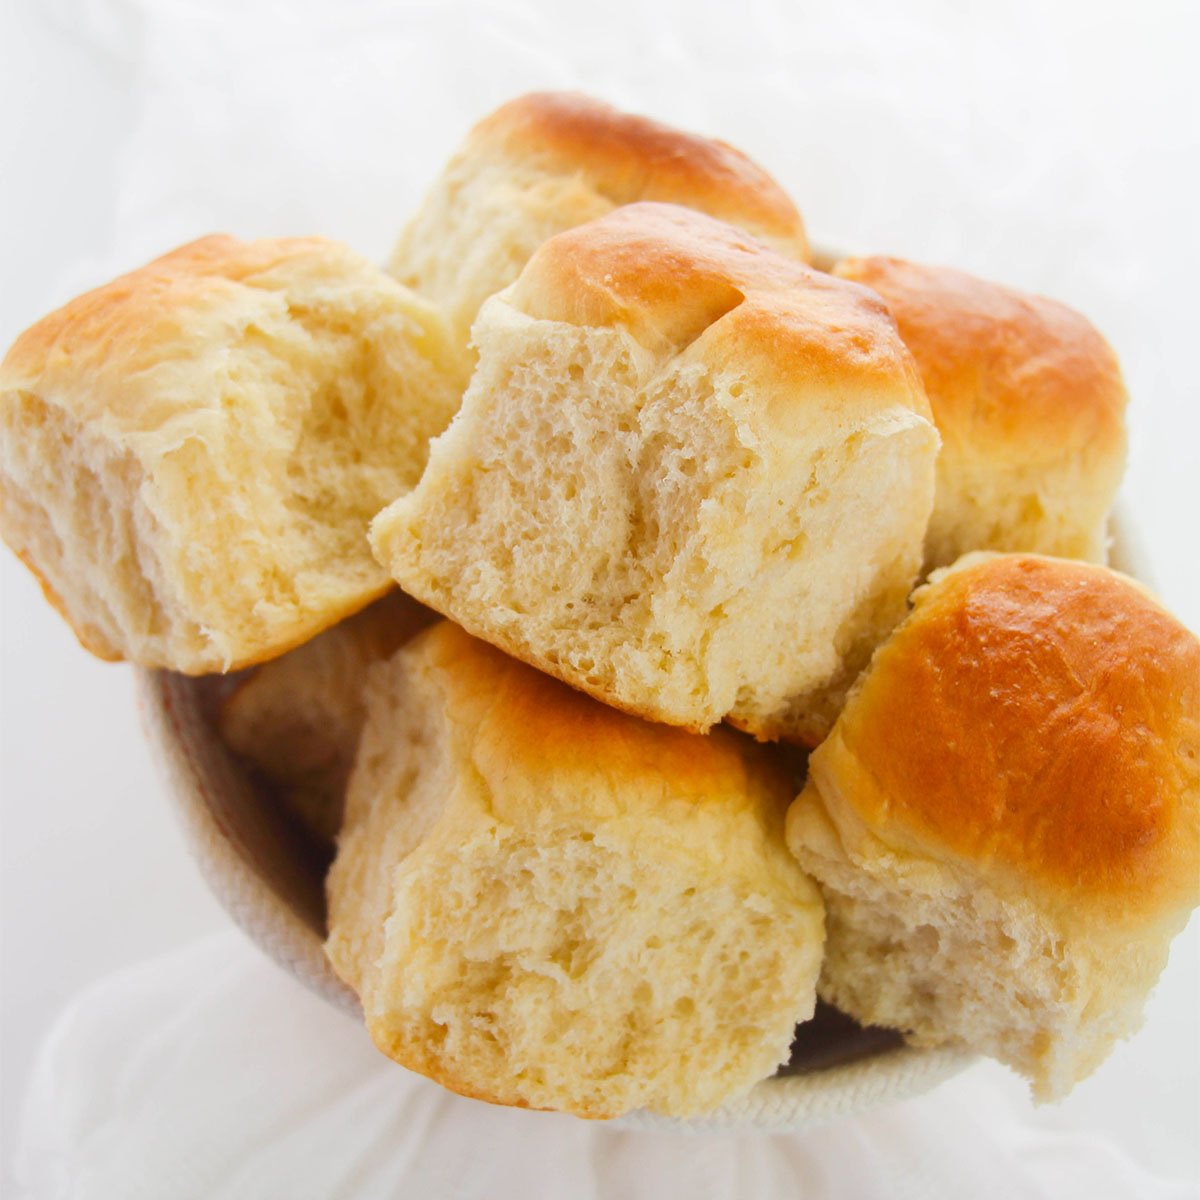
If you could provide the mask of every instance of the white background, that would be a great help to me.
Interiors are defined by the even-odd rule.
[[[1194,629],[1200,627],[1200,399],[1197,395],[1200,113],[1197,84],[1198,6],[1187,2],[966,4],[606,3],[284,4],[243,1],[28,3],[0,6],[0,344],[69,296],[182,241],[221,228],[243,236],[321,232],[381,258],[430,177],[474,118],[528,88],[572,86],[743,146],[791,190],[816,237],[960,266],[1067,300],[1091,315],[1119,349],[1132,395],[1132,453],[1124,494],[1140,528],[1163,598]],[[89,659],[10,554],[0,554],[0,743],[3,1026],[0,1113],[7,1167],[24,1083],[38,1040],[64,1002],[88,980],[226,925],[189,864],[138,730],[128,670]],[[1177,944],[1142,1031],[1064,1104],[1029,1116],[1040,1124],[1092,1131],[1161,1176],[1196,1179],[1200,1166],[1200,931],[1195,922]]]

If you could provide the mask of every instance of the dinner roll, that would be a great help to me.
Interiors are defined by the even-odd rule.
[[[788,814],[788,844],[824,891],[829,917],[827,953],[820,989],[824,998],[863,1022],[901,1028],[918,1044],[957,1043],[990,1054],[1026,1075],[1039,1099],[1060,1097],[1104,1059],[1116,1040],[1137,1028],[1144,999],[1166,962],[1169,942],[1200,897],[1200,644],[1133,581],[1103,567],[1029,555],[974,554],[940,573],[914,595],[914,612],[878,652],[827,740],[811,757],[808,783]]]
[[[388,657],[435,618],[433,613],[395,589],[385,597],[294,650],[247,673],[220,706],[218,722],[222,740],[249,764],[254,773],[274,787],[293,815],[319,840],[332,840],[340,826],[345,790],[365,715],[364,688],[368,667]]]
[[[961,271],[920,265],[893,258],[846,259],[834,268],[837,275],[869,286],[884,297],[919,368],[943,445],[938,464],[936,499],[926,542],[926,567],[944,566],[971,550],[1026,551],[1104,562],[1107,554],[1106,519],[1123,472],[1126,449],[1124,414],[1127,398],[1117,359],[1107,342],[1083,316],[1056,302],[977,279]]]
[[[428,439],[447,424],[461,396],[463,370],[439,313],[367,261],[338,243],[315,238],[243,242],[215,235],[187,245],[66,305],[22,334],[0,366],[0,533],[33,571],[86,648],[101,657],[194,673],[226,670],[274,657],[367,604],[391,586],[366,544],[369,517],[416,482],[425,463]]]
[[[487,302],[474,329],[480,360],[457,421],[434,445],[422,483],[373,522],[372,545],[405,590],[501,648],[622,709],[701,731],[726,717],[760,737],[817,741],[827,731],[848,683],[905,610],[932,501],[937,438],[915,369],[879,299],[862,289],[783,258],[729,226],[676,206],[639,203],[558,236],[538,250],[514,286]]]
[[[421,634],[370,676],[367,721],[349,790],[347,816],[329,881],[329,956],[338,974],[360,995],[370,1035],[386,1055],[458,1092],[489,1101],[604,1119],[639,1107],[678,1117],[701,1113],[744,1091],[787,1059],[795,1024],[813,1015],[823,933],[821,898],[783,843],[790,780],[762,747],[725,729],[705,738],[639,721],[595,702],[443,622]]]
[[[550,92],[527,95],[509,102],[478,124],[445,168],[393,252],[389,269],[402,281],[446,308],[464,344],[482,301],[511,283],[534,251],[550,237],[636,200],[666,201],[697,209],[747,230],[786,255],[807,261],[808,246],[800,213],[778,184],[746,156],[727,144],[680,131],[579,94]]]

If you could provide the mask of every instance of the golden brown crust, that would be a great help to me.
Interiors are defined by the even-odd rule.
[[[858,282],[878,292],[889,307],[921,373],[934,418],[948,450],[977,448],[1006,457],[1058,457],[1086,447],[1123,455],[1127,396],[1116,355],[1087,318],[1058,302],[979,279],[956,269],[921,265],[888,256],[843,259],[833,270],[838,277]]]
[[[812,757],[813,772],[827,802],[847,803],[883,843],[969,864],[987,873],[1018,880],[1067,905],[1081,901],[1111,909],[1115,921],[1151,921],[1184,903],[1195,903],[1200,881],[1200,643],[1132,581],[1102,567],[1029,555],[1003,555],[967,560],[917,593],[915,611],[877,656],[830,738]]]
[[[758,234],[787,244],[796,257],[807,261],[809,254],[803,223],[795,206],[777,182],[740,151],[720,141],[684,132],[645,117],[626,113],[580,93],[548,92],[525,95],[507,103],[475,127],[470,140],[477,145],[495,144],[507,155],[541,163],[558,172],[580,172],[617,206],[644,199],[695,206],[723,219],[753,227]]]
[[[442,1059],[429,1053],[425,1047],[393,1037],[376,1037],[377,1030],[369,1028],[378,1049],[398,1064],[463,1097],[502,1107],[513,1107],[530,1111],[545,1112],[558,1111],[552,1108],[533,1105],[513,1092],[502,1094],[493,1090],[482,1089],[446,1067]],[[619,1112],[579,1106],[572,1108],[571,1115],[586,1120],[611,1120],[623,1114]],[[350,986],[355,986],[350,980],[342,980]]]
[[[730,808],[739,794],[759,795],[748,788],[747,779],[766,780],[781,799],[780,814],[784,811],[789,788],[785,775],[764,752],[727,730],[717,729],[704,738],[678,727],[635,719],[612,704],[599,704],[581,690],[568,688],[447,620],[422,635],[421,646],[434,668],[442,672],[447,708],[456,723],[476,728],[475,768],[481,772],[490,748],[505,765],[506,797],[493,796],[494,807],[513,795],[537,805],[552,781],[564,781],[563,795],[572,793],[564,783],[572,778],[592,782],[601,762],[606,780],[617,780],[628,794],[641,787],[653,791],[669,779],[671,797],[703,803],[719,796]]]
[[[930,414],[915,369],[885,305],[869,290],[831,277],[778,254],[726,223],[682,206],[646,202],[631,204],[551,239],[538,250],[508,294],[511,303],[533,317],[592,327],[624,327],[645,344],[663,344],[678,353],[703,334],[712,360],[727,346],[732,367],[754,347],[771,360],[771,374],[778,379],[780,362],[802,365],[806,387],[816,384],[852,391],[853,387],[890,388],[901,379],[912,410],[927,418]],[[783,391],[794,397],[802,393],[785,377]]]
[[[189,243],[74,299],[35,323],[18,337],[0,365],[0,387],[37,389],[34,380],[80,371],[80,359],[99,370],[119,368],[126,375],[151,368],[163,360],[165,344],[186,345],[186,313],[228,294],[227,284],[244,282],[283,265],[294,272],[300,260],[348,256],[352,253],[338,243],[321,238],[263,239],[245,243],[225,234],[213,234]],[[76,396],[74,406],[79,416],[86,416],[85,392]],[[104,409],[112,409],[114,396],[103,395]],[[122,351],[114,360],[113,348]]]
[[[190,301],[200,278],[240,280],[255,270],[262,270],[305,248],[319,249],[320,239],[288,239],[243,243],[228,235],[214,234],[193,241],[74,299],[30,327],[18,337],[3,360],[5,367],[17,373],[40,368],[49,360],[94,347],[138,327],[136,318],[157,317],[184,293]]]

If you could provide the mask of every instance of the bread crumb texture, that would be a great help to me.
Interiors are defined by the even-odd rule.
[[[366,523],[379,509],[415,484],[426,460],[428,439],[447,425],[461,396],[464,368],[437,311],[339,243],[313,238],[248,242],[216,235],[190,244],[69,303],[21,335],[0,366],[0,525],[5,539],[33,570],[86,647],[103,657],[196,673],[225,670],[275,656],[371,601],[390,587],[366,546]]]
[[[349,791],[347,818],[328,883],[331,962],[361,997],[370,1034],[385,1054],[463,1094],[499,1103],[608,1118],[639,1107],[680,1117],[700,1113],[747,1089],[786,1060],[795,1024],[812,1016],[823,934],[821,898],[783,844],[789,781],[751,740],[724,729],[707,738],[641,722],[573,691],[443,622],[417,637],[370,678],[367,722]]]
[[[538,251],[516,284],[487,303],[473,331],[480,359],[459,416],[435,445],[419,487],[381,514],[371,529],[376,554],[407,591],[489,641],[617,707],[697,731],[727,718],[764,739],[787,737],[813,744],[826,733],[851,681],[902,614],[918,569],[932,498],[937,437],[914,366],[881,302],[869,292],[780,257],[729,226],[674,206],[638,203],[553,239]]]

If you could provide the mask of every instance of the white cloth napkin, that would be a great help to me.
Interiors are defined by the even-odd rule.
[[[442,1200],[550,1200],[716,1198],[855,1200],[969,1197],[973,1200],[1195,1200],[1197,1189],[1152,1178],[1111,1146],[1091,1136],[1038,1129],[1022,1119],[988,1067],[974,1069],[931,1094],[802,1134],[686,1136],[673,1133],[618,1131],[565,1116],[500,1108],[457,1097],[381,1058],[356,1022],[309,994],[231,930],[104,979],[83,992],[61,1015],[41,1051],[26,1102],[17,1171],[23,1200],[332,1200]]]

